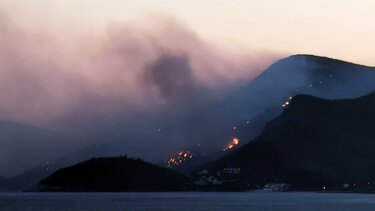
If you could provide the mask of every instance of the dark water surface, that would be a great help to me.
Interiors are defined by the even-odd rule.
[[[283,193],[259,192],[222,193],[185,192],[183,193],[0,193],[0,210],[263,210],[332,210],[375,210],[375,195],[365,194],[309,193]]]

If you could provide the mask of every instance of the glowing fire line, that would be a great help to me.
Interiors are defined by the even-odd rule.
[[[166,167],[169,168],[175,167],[180,165],[189,160],[193,158],[193,153],[187,150],[182,150],[174,156],[167,160],[166,163]]]
[[[236,138],[233,138],[230,143],[226,146],[227,147],[222,150],[225,151],[231,150],[238,146],[240,142],[240,139]]]

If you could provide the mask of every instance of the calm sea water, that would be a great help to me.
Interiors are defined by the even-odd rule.
[[[344,194],[300,193],[244,192],[246,193],[211,193],[189,192],[187,193],[0,193],[0,210],[104,210],[216,210],[310,210],[353,210],[357,211],[364,210],[375,210],[375,195],[363,194]]]

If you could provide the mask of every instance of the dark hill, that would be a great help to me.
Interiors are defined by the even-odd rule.
[[[351,100],[326,100],[305,95],[300,95],[293,98],[289,107],[285,109],[282,115],[268,123],[260,136],[235,152],[206,166],[211,174],[227,167],[241,168],[240,181],[247,183],[251,188],[260,187],[266,183],[283,182],[291,184],[292,189],[299,190],[340,190],[344,188],[369,189],[375,187],[375,95],[371,94],[360,98]]]
[[[177,191],[188,190],[190,182],[184,176],[166,169],[152,165],[141,160],[130,159],[126,157],[117,157],[115,158],[94,158],[76,165],[59,170],[44,180],[39,183],[38,189],[41,191],[65,191],[102,192],[131,191]]]

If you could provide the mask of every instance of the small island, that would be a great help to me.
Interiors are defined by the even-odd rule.
[[[61,169],[57,171],[47,178],[41,181],[33,191],[50,192],[138,192],[145,191],[149,192],[178,191],[182,191],[189,190],[191,185],[190,181],[185,176],[162,167],[158,167],[138,159],[133,159],[123,156],[124,157],[102,158],[93,158],[73,166]]]

